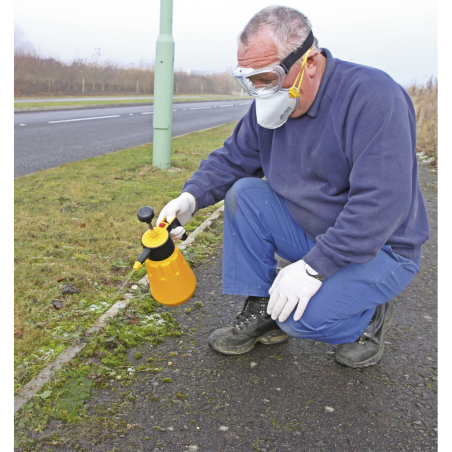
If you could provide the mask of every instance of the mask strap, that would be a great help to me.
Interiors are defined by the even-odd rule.
[[[302,65],[292,86],[289,91],[289,96],[292,98],[298,98],[300,95],[300,89],[304,74],[306,62],[309,55],[310,50],[312,50],[312,48],[307,51],[302,63]],[[298,77],[300,77],[300,79],[297,87],[294,86],[297,84]],[[301,73],[301,78],[300,76]]]

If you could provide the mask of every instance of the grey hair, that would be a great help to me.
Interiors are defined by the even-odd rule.
[[[269,6],[256,13],[250,20],[238,37],[238,44],[242,46],[246,49],[251,45],[256,37],[264,30],[268,32],[274,41],[278,51],[278,57],[282,60],[303,43],[309,34],[312,28],[311,24],[308,18],[298,11],[290,7],[278,6]],[[317,38],[315,38],[313,46],[316,50],[319,50]]]

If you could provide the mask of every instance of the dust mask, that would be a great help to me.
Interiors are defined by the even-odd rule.
[[[290,89],[280,89],[275,93],[269,97],[263,98],[257,96],[256,103],[256,113],[257,123],[262,127],[269,129],[274,129],[283,125],[292,113],[298,106],[298,98],[300,95],[300,91],[299,91],[304,74],[305,67],[309,52],[308,50],[305,55],[304,59],[294,83]]]

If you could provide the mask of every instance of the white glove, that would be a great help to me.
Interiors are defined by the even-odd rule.
[[[298,304],[298,306],[294,315],[294,320],[297,321],[301,318],[311,297],[320,289],[322,282],[308,275],[306,269],[304,260],[300,260],[287,266],[280,271],[269,291],[270,297],[267,307],[267,313],[272,316],[273,321],[277,319],[282,323],[286,320]]]
[[[187,192],[183,192],[179,197],[169,202],[161,211],[158,218],[157,223],[158,225],[165,217],[169,223],[174,217],[177,217],[182,226],[184,226],[190,219],[196,208],[196,202],[194,196]],[[170,235],[173,240],[180,240],[185,232],[183,227],[178,227],[170,231]]]

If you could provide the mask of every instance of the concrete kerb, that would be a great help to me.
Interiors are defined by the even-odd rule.
[[[51,363],[42,370],[38,375],[25,385],[21,392],[14,396],[14,412],[16,412],[21,408],[23,404],[27,402],[36,395],[45,383],[51,379],[56,371],[60,369],[63,364],[68,362],[76,357],[79,352],[86,346],[87,342],[82,338],[74,345],[67,348]],[[110,307],[105,313],[101,315],[89,329],[85,333],[85,337],[90,335],[98,331],[106,326],[109,317],[113,317],[118,314],[119,309],[127,307],[132,294],[125,294],[123,300],[120,300]]]
[[[28,383],[24,387],[14,398],[14,411],[15,413],[21,408],[23,404],[29,401],[38,393],[45,383],[53,377],[56,371],[60,369],[64,363],[68,362],[75,358],[83,349],[87,344],[83,337],[74,345],[67,348],[53,361]],[[120,300],[113,305],[95,321],[95,322],[85,333],[85,337],[97,332],[106,326],[109,318],[116,316],[119,310],[128,306],[132,294],[125,294],[124,299]],[[195,242],[196,237],[208,227],[218,217],[224,209],[224,204],[218,209],[207,219],[183,242],[177,247],[182,251]],[[149,284],[147,275],[138,282],[143,285]]]

